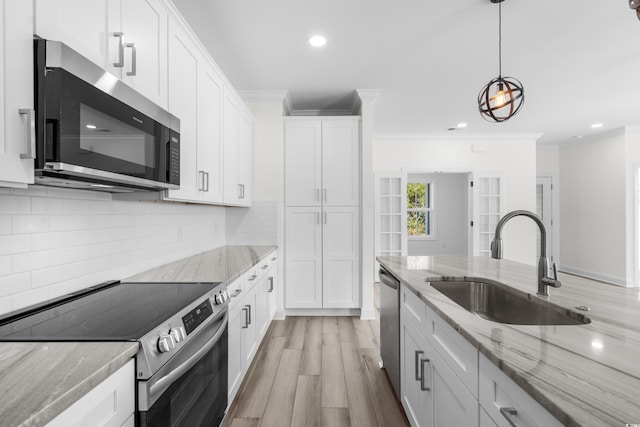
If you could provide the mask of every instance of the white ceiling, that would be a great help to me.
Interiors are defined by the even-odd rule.
[[[295,110],[350,109],[355,89],[380,89],[374,112],[374,132],[378,134],[441,134],[462,121],[468,124],[465,134],[509,132],[544,133],[539,143],[560,143],[627,125],[640,125],[640,22],[625,0],[507,0],[502,3],[503,25],[503,76],[517,77],[524,85],[526,100],[519,114],[507,122],[499,124],[483,121],[477,110],[477,93],[491,79],[498,76],[498,5],[486,0],[328,0],[312,2],[301,0],[173,0],[237,90],[255,91],[288,90]],[[306,40],[315,33],[325,34],[329,43],[322,49],[310,47]],[[592,130],[591,123],[604,123],[603,128]]]

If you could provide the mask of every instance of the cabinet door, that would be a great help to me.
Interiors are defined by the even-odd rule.
[[[285,122],[285,200],[286,206],[321,206],[322,176],[321,151],[322,147],[321,120],[297,120]]]
[[[198,142],[197,157],[198,178],[202,180],[202,186],[201,199],[207,202],[218,203],[223,201],[223,165],[222,158],[223,154],[222,139],[222,113],[223,87],[222,78],[203,58],[199,63],[198,78],[197,109],[198,110],[197,137]]]
[[[177,23],[172,19],[169,32],[169,103],[168,108],[171,113],[180,119],[180,132],[181,136],[180,149],[180,189],[168,191],[169,198],[183,200],[196,200],[199,196],[199,179],[202,175],[198,173],[197,164],[197,104],[198,88],[197,84],[198,70],[198,58],[195,46],[191,40]]]
[[[257,337],[263,337],[269,325],[271,319],[269,317],[269,275],[264,275],[258,284],[256,319]]]
[[[45,39],[61,41],[73,49],[109,72],[120,77],[120,69],[113,65],[121,60],[119,50],[121,26],[121,0],[115,0],[56,0],[35,0],[35,34]]]
[[[477,427],[479,423],[479,405],[476,399],[438,354],[430,345],[425,352],[425,358],[420,363],[425,365],[424,370],[424,384],[433,391],[433,412],[432,417],[434,426],[454,426]]]
[[[243,327],[245,323],[245,312],[242,310],[243,304],[241,299],[229,312],[228,329],[228,400],[230,405],[238,390],[243,377],[242,339]]]
[[[148,98],[163,108],[167,108],[167,40],[168,12],[161,0],[127,0],[122,2],[121,20],[125,43],[125,66],[122,72],[122,80]]]
[[[277,281],[278,277],[277,272],[277,266],[274,266],[270,271],[268,278],[268,304],[269,318],[271,321],[274,317],[277,310]]]
[[[424,339],[411,323],[402,321],[401,342],[401,403],[410,422],[413,427],[422,427],[433,426],[433,419],[429,417],[433,412],[433,393],[429,390],[422,390],[420,378],[420,362],[424,357],[425,349],[428,345]]]
[[[322,213],[323,243],[323,308],[354,308],[359,306],[359,231],[358,208],[354,207],[325,207]]]
[[[227,204],[238,204],[240,193],[238,170],[238,108],[237,103],[230,88],[225,87],[223,109],[223,135],[224,177],[223,181],[224,189],[224,202]]]
[[[285,269],[286,291],[285,295],[287,308],[322,308],[322,251],[321,212],[319,208],[304,207],[286,208],[285,253],[286,265]]]
[[[240,309],[241,310],[242,334],[241,338],[243,371],[246,371],[250,365],[257,350],[259,342],[257,332],[257,318],[256,314],[258,305],[257,296],[258,287],[256,285],[245,297]]]
[[[250,206],[252,198],[252,122],[250,117],[245,113],[239,113],[238,142],[238,181],[240,194],[239,195],[239,205],[244,206]]]
[[[33,2],[21,0],[3,0],[0,12],[0,21],[2,25],[0,32],[0,81],[4,83],[0,85],[0,185],[23,187],[34,181],[34,141],[29,139],[29,135],[33,136],[27,114],[20,114],[21,109],[33,110],[33,36],[32,32],[33,18]]]
[[[322,122],[322,197],[324,206],[357,206],[359,202],[359,122],[355,120],[326,120]]]

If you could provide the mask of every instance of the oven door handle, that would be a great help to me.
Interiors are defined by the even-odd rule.
[[[162,393],[176,380],[197,364],[200,360],[217,342],[223,334],[228,321],[228,310],[219,325],[221,325],[212,338],[197,351],[181,364],[169,373],[159,379],[150,386],[149,391],[149,396],[152,400],[158,394]]]

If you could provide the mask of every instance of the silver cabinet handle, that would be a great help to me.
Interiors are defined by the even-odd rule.
[[[206,186],[205,192],[209,192],[209,172],[204,172],[206,176],[206,182],[205,180]]]
[[[324,189],[323,190],[323,201],[325,201],[326,203],[327,199],[327,192],[326,188]]]
[[[315,190],[315,200],[317,201],[321,201],[319,200],[320,198],[320,190],[321,189],[317,188]]]
[[[131,71],[125,73],[129,76],[136,76],[137,70],[137,60],[136,47],[135,43],[126,43],[125,46],[127,48],[131,48],[132,50],[132,58]]]
[[[232,295],[231,293],[231,297],[234,298],[238,296],[242,291],[241,289],[237,289]]]
[[[430,391],[431,389],[430,387],[425,385],[425,378],[426,378],[424,366],[425,366],[425,363],[430,363],[430,359],[421,359],[420,362],[420,377],[421,375],[420,382],[420,387],[422,391]]]
[[[269,266],[268,265],[264,265],[260,268],[263,270],[267,269]]]
[[[272,276],[268,278],[269,283],[269,287],[268,291],[269,293],[273,292],[274,288],[274,276],[273,278]]]
[[[319,225],[320,223],[320,215],[319,213],[315,213],[316,221],[316,225]]]
[[[271,258],[271,261],[275,261],[277,258],[278,257],[275,257]]]
[[[242,199],[246,198],[245,197],[245,188],[244,184],[238,184],[238,197]]]
[[[22,116],[26,116],[26,129],[27,133],[26,144],[26,148],[25,152],[20,154],[20,158],[25,159],[35,159],[35,144],[36,140],[35,131],[35,110],[31,109],[19,109],[19,114]]]
[[[323,224],[325,224],[326,226],[327,222],[327,213],[325,212],[323,212]]]
[[[124,48],[123,39],[124,33],[120,32],[114,32],[113,36],[118,38],[118,61],[113,64],[116,67],[120,68],[124,67]]]
[[[203,191],[204,187],[204,171],[200,170],[199,172],[198,170],[198,191]]]
[[[419,371],[419,363],[420,355],[424,354],[424,352],[419,350],[416,350],[415,353],[415,359],[414,363],[415,371],[415,380],[417,381],[421,381],[421,377]]]
[[[251,313],[252,309],[251,311],[252,306],[250,305],[245,306],[248,307],[248,324],[249,326],[252,322],[251,317]]]
[[[517,411],[515,408],[511,407],[500,407],[500,412],[511,426],[514,427],[518,427],[518,425],[515,420],[515,418],[517,415]]]
[[[247,280],[251,281],[255,280],[257,277],[257,275],[255,274],[253,275]]]
[[[245,324],[241,327],[244,329],[248,328],[249,324],[248,317],[248,307],[249,307],[248,305],[244,307],[243,306],[242,311],[246,312],[245,313]]]

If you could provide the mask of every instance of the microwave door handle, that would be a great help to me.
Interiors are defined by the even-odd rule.
[[[214,346],[223,334],[228,322],[228,310],[224,315],[224,316],[221,322],[219,322],[220,326],[212,338],[191,356],[176,368],[169,373],[152,384],[149,389],[149,396],[152,400],[156,394],[160,394],[166,390],[172,383],[183,375],[199,362],[202,357]]]

